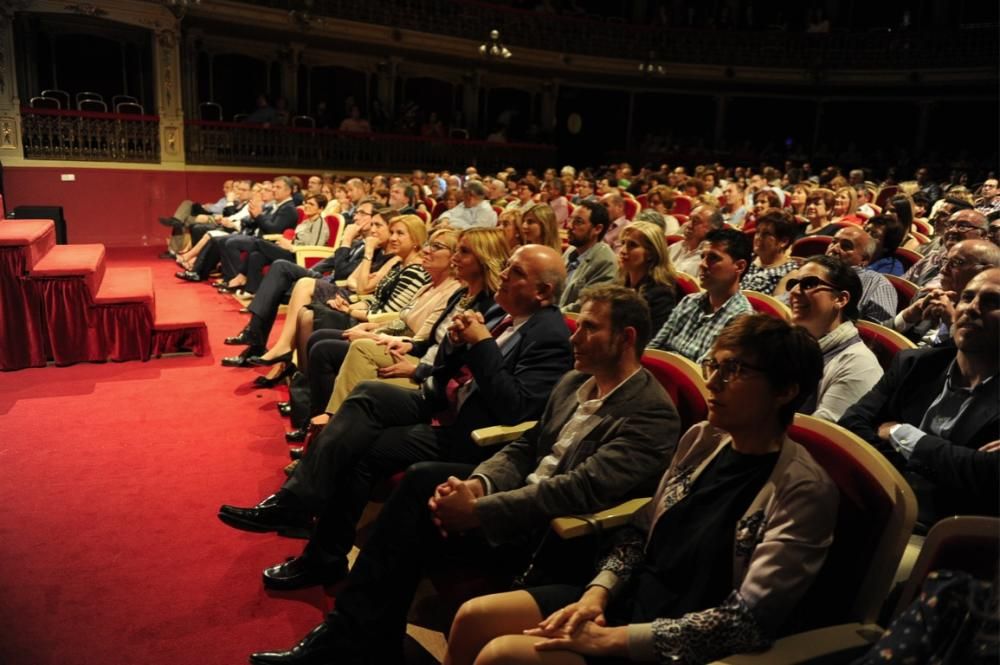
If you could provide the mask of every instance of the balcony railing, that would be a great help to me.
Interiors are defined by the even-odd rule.
[[[415,168],[435,170],[452,169],[471,164],[484,169],[495,170],[510,166],[539,166],[551,163],[555,157],[556,147],[547,145],[442,139],[430,139],[412,136],[383,134],[361,134],[328,130],[268,127],[244,123],[187,121],[185,136],[187,163],[192,164],[214,165],[273,166],[324,168],[346,168],[396,171]]]
[[[31,159],[137,162],[160,162],[159,130],[159,116],[138,115],[47,109],[22,108],[23,147],[25,157]]]

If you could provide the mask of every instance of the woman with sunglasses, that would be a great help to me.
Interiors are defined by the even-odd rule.
[[[835,423],[845,411],[869,391],[882,376],[883,370],[876,357],[862,340],[854,323],[859,317],[858,303],[862,293],[862,284],[855,270],[836,257],[824,255],[809,258],[786,284],[793,323],[804,328],[818,341],[824,360],[823,375],[817,391],[803,405],[800,411]]]
[[[585,587],[553,584],[473,599],[460,608],[450,632],[446,665],[513,665],[523,663],[577,664],[640,661],[699,663],[764,647],[795,618],[797,607],[820,570],[831,542],[839,499],[835,484],[804,448],[787,437],[787,429],[804,399],[814,392],[822,371],[822,357],[816,341],[804,329],[764,315],[747,315],[734,320],[720,334],[702,367],[710,394],[708,419],[685,432],[654,498],[616,538],[617,544],[601,563],[598,575]]]

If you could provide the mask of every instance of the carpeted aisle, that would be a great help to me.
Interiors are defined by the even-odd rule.
[[[300,551],[302,541],[239,532],[223,526],[214,515],[220,502],[250,505],[279,486],[288,457],[281,435],[287,421],[278,417],[273,404],[286,393],[252,388],[249,382],[262,371],[221,368],[217,360],[235,348],[222,345],[223,337],[237,333],[246,321],[236,301],[203,285],[177,282],[172,262],[155,259],[155,249],[109,251],[110,265],[152,265],[157,299],[190,308],[207,322],[213,352],[203,357],[184,356],[139,362],[50,367],[0,373],[0,663],[7,665],[205,665],[245,663],[249,651],[289,645],[320,620],[330,600],[319,590],[269,597],[260,584],[260,569]]]

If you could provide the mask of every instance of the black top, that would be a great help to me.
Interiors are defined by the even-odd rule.
[[[728,444],[697,478],[687,495],[663,514],[655,526],[647,548],[645,560],[635,576],[630,623],[648,622],[658,618],[677,618],[687,613],[719,606],[733,590],[733,551],[736,526],[774,469],[779,453],[752,455],[739,453]]]

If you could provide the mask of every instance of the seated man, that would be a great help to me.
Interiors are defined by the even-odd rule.
[[[452,228],[460,230],[473,227],[494,227],[497,223],[497,214],[486,198],[487,194],[485,187],[478,180],[468,180],[462,188],[463,202],[453,208],[442,213],[437,221],[446,222]]]
[[[722,229],[724,225],[724,217],[718,210],[706,205],[699,205],[693,209],[689,217],[689,221],[681,227],[684,237],[682,241],[673,243],[668,249],[668,254],[675,269],[691,275],[697,274],[701,260],[701,245],[708,232],[715,230]]]
[[[189,200],[182,201],[171,218],[159,218],[160,223],[172,227],[172,234],[168,242],[168,251],[159,258],[174,257],[184,251],[190,246],[184,234],[184,220],[202,215],[205,221],[217,215],[222,215],[226,207],[232,204],[236,198],[233,180],[226,180],[223,185],[223,196],[214,203],[206,203],[202,204]],[[175,221],[181,221],[181,226],[175,226]]]
[[[569,372],[552,392],[538,426],[475,468],[471,464],[425,463],[411,467],[380,513],[371,535],[336,599],[336,610],[291,651],[252,654],[253,664],[302,663],[399,663],[408,609],[421,574],[456,561],[495,573],[520,573],[542,541],[570,555],[553,557],[549,549],[534,559],[535,571],[548,560],[561,563],[541,571],[566,580],[568,568],[589,568],[592,561],[577,543],[562,546],[546,528],[552,517],[598,511],[649,488],[671,460],[678,436],[678,415],[665,391],[638,362],[651,330],[647,305],[633,290],[604,284],[586,292],[577,330],[572,337],[575,371]]]
[[[698,363],[710,349],[720,331],[736,316],[753,313],[752,307],[740,290],[740,281],[751,260],[751,248],[745,234],[734,229],[714,229],[705,236],[706,244],[702,247],[699,279],[705,292],[688,295],[675,306],[667,320],[650,344],[650,348],[676,352]]]
[[[500,424],[511,425],[538,417],[553,386],[571,366],[569,335],[564,319],[553,303],[565,277],[560,255],[551,248],[529,244],[516,250],[502,274],[495,307],[485,317],[471,310],[456,316],[448,336],[438,349],[431,373],[418,392],[370,380],[359,384],[309,448],[298,467],[282,489],[253,508],[221,507],[218,517],[229,526],[252,531],[283,531],[308,525],[313,515],[320,516],[314,534],[302,556],[264,571],[265,585],[274,588],[293,588],[333,582],[347,574],[347,556],[355,540],[355,528],[375,482],[418,461],[441,460],[468,463],[478,462],[489,452],[472,444],[469,434],[476,428]],[[445,425],[431,426],[434,416]]]
[[[953,345],[899,352],[888,372],[870,392],[844,414],[838,423],[870,443],[902,471],[918,497],[919,522],[926,527],[951,514],[999,515],[1000,511],[1000,466],[998,432],[998,364],[1000,360],[1000,268],[991,268],[973,277],[959,297],[952,329]]]
[[[620,235],[622,231],[630,222],[625,213],[625,206],[624,197],[617,192],[612,192],[602,196],[600,203],[606,210],[609,221],[604,234],[604,241],[616,254],[620,246]]]
[[[948,198],[933,219],[936,232],[935,238],[927,245],[935,247],[927,251],[926,255],[907,270],[902,277],[921,287],[938,287],[941,267],[947,252],[954,244],[966,239],[982,238],[986,236],[988,221],[982,213],[971,209],[968,203],[961,200],[955,200]]]
[[[577,206],[570,221],[568,241],[571,246],[564,254],[567,272],[567,283],[560,299],[560,308],[565,312],[578,312],[580,308],[579,298],[582,291],[589,286],[614,280],[618,274],[618,259],[614,251],[603,240],[609,219],[608,211],[605,207],[597,203],[586,201]]]
[[[904,334],[920,346],[939,345],[948,340],[958,298],[972,277],[984,270],[993,267],[1000,267],[1000,248],[984,238],[960,241],[952,246],[942,264],[940,275],[940,288],[921,289],[914,297],[910,305],[892,319],[885,321],[884,325]]]

